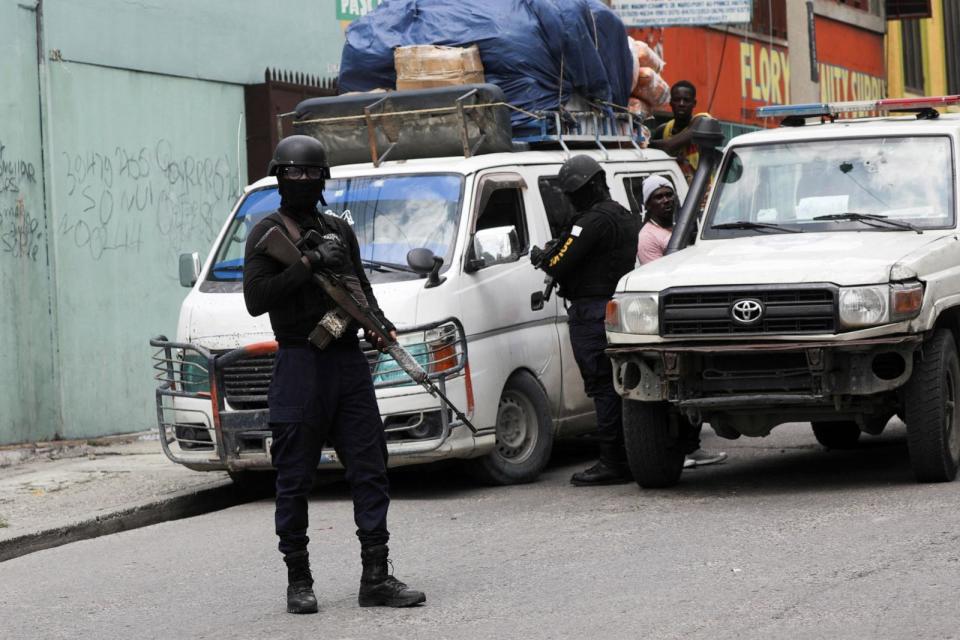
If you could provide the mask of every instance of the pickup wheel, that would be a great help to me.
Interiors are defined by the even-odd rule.
[[[554,439],[553,424],[550,416],[548,400],[541,386],[531,374],[524,372],[517,372],[507,381],[499,403],[496,427],[496,442],[494,450],[485,456],[467,461],[467,469],[477,479],[485,484],[498,485],[520,484],[535,481],[550,459]]]
[[[811,423],[814,435],[819,443],[829,449],[850,449],[855,448],[860,438],[861,430],[855,421],[819,421]]]
[[[623,413],[624,439],[627,459],[632,474],[638,485],[644,488],[664,488],[673,486],[678,482],[683,469],[684,457],[684,443],[677,436],[679,426],[672,430],[670,405],[666,402],[644,402],[629,400],[623,400]],[[677,422],[679,417],[674,417],[673,422]]]
[[[960,427],[958,423],[957,401],[960,396],[960,360],[952,332],[946,329],[937,329],[931,339],[925,342],[915,357],[913,373],[905,388],[904,401],[910,459],[916,480],[920,482],[941,482],[952,481],[956,476],[960,459]]]

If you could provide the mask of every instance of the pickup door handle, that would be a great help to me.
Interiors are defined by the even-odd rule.
[[[544,295],[542,291],[537,291],[531,294],[531,310],[536,311],[542,310],[544,307]]]

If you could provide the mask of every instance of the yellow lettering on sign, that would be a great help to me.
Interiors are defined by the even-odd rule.
[[[760,93],[761,97],[764,102],[770,102],[770,96],[771,74],[769,50],[761,46],[759,58],[760,86]]]
[[[778,52],[773,51],[770,57],[770,67],[771,101],[776,104],[783,104],[781,90],[781,58]]]
[[[760,100],[762,96],[759,85],[757,83],[757,74],[756,53],[753,51],[750,58],[751,76],[751,98],[754,100]]]
[[[741,98],[779,104],[788,104],[790,99],[790,68],[787,53],[776,49],[761,46],[755,43],[740,42]]]
[[[753,47],[750,43],[744,42],[740,42],[741,92],[741,98],[747,98],[747,82],[752,79],[750,72],[750,60],[752,56]]]

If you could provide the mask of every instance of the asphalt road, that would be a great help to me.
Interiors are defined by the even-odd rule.
[[[536,485],[482,489],[450,469],[396,474],[391,526],[396,575],[428,593],[427,606],[408,610],[360,609],[355,605],[360,565],[348,495],[342,483],[327,484],[314,494],[310,535],[321,613],[313,616],[292,616],[283,612],[284,574],[272,531],[272,503],[264,501],[39,552],[0,564],[0,637],[9,638],[525,638],[960,638],[956,592],[960,589],[960,482],[921,486],[912,481],[902,425],[850,452],[827,451],[816,445],[807,425],[789,425],[767,438],[729,442],[707,437],[704,445],[729,451],[728,463],[686,472],[679,487],[646,492],[633,485],[599,488],[571,488],[568,475],[591,460],[575,445],[564,446],[553,465]]]

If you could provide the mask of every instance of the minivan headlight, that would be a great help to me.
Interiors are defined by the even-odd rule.
[[[606,329],[611,332],[650,335],[657,335],[659,332],[658,293],[617,294],[607,305],[606,320]]]
[[[839,319],[846,328],[857,328],[880,325],[912,318],[918,315],[922,306],[923,288],[920,282],[904,284],[841,288],[839,298]]]

